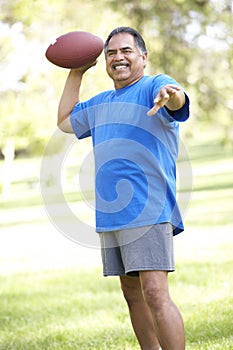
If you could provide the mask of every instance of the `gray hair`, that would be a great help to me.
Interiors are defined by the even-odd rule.
[[[146,54],[147,52],[146,46],[144,40],[140,34],[139,32],[138,32],[134,29],[130,27],[119,27],[115,29],[108,35],[104,45],[104,50],[105,54],[106,54],[109,42],[112,37],[120,33],[127,33],[133,36],[135,41],[135,44],[138,48],[141,53],[142,54]]]

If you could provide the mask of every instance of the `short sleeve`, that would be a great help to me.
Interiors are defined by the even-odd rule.
[[[83,103],[79,102],[75,106],[70,116],[70,121],[74,132],[77,138],[80,139],[85,138],[91,136],[91,133],[90,128],[86,103],[84,101]]]
[[[160,89],[164,86],[168,84],[171,84],[179,86],[181,88],[185,95],[185,104],[180,109],[175,111],[171,111],[167,108],[165,107],[161,108],[161,111],[164,116],[165,117],[170,121],[174,121],[182,122],[186,121],[189,117],[190,112],[189,109],[190,102],[188,96],[180,84],[175,80],[169,76],[165,74],[160,74],[154,77],[154,82],[153,99],[157,95]]]

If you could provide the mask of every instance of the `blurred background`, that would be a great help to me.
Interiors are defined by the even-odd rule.
[[[58,102],[69,70],[57,67],[45,59],[45,51],[55,38],[67,32],[77,30],[89,31],[105,40],[111,30],[119,26],[131,26],[140,31],[146,42],[149,54],[149,62],[145,73],[153,75],[160,73],[169,74],[183,85],[191,99],[191,118],[181,126],[181,144],[178,165],[178,198],[183,213],[186,231],[175,239],[176,257],[179,273],[171,277],[172,293],[183,311],[187,328],[187,350],[232,349],[232,303],[233,194],[233,0],[85,0],[0,0],[0,282],[1,287],[0,294],[0,349],[90,350],[121,349],[130,350],[138,348],[130,329],[128,314],[124,303],[119,304],[120,296],[116,280],[105,282],[101,278],[101,264],[99,251],[76,244],[61,233],[56,223],[59,219],[70,220],[57,204],[66,202],[79,220],[94,228],[93,191],[93,166],[90,139],[75,143],[73,137],[58,132],[56,124]],[[84,77],[81,94],[82,101],[114,85],[105,72],[104,58],[101,54],[96,67],[91,68]],[[45,209],[44,203],[55,205],[52,218]],[[62,182],[62,196],[58,191]],[[105,332],[108,327],[109,337]]]
[[[141,32],[146,42],[149,54],[149,63],[145,74],[167,73],[183,85],[191,99],[191,119],[181,127],[182,143],[180,161],[181,170],[184,161],[189,168],[188,173],[179,180],[178,192],[184,193],[184,214],[188,227],[216,227],[216,225],[231,225],[232,203],[233,98],[232,94],[233,78],[233,2],[229,0],[175,0],[171,1],[147,0],[142,1],[108,0],[95,1],[63,0],[35,0],[29,2],[25,0],[0,0],[0,46],[1,50],[0,65],[0,199],[2,238],[6,237],[5,233],[7,228],[19,232],[20,225],[45,223],[50,224],[43,208],[43,202],[40,192],[40,172],[42,160],[54,153],[56,155],[66,142],[63,135],[57,137],[56,118],[58,102],[69,70],[52,65],[45,57],[45,51],[55,38],[69,31],[80,30],[92,32],[105,40],[110,31],[117,26],[132,26]],[[65,184],[63,188],[67,201],[77,205],[83,198],[77,188],[77,173],[83,173],[85,180],[84,196],[90,203],[93,199],[92,163],[86,160],[90,158],[90,140],[84,140],[81,145],[73,147],[66,159],[63,179]],[[82,101],[103,90],[112,88],[112,82],[105,73],[104,55],[100,55],[97,66],[92,68],[84,78],[81,94]],[[43,181],[56,199],[56,182],[61,179],[51,171]],[[77,210],[89,223],[93,222],[93,208],[88,211]],[[50,157],[48,168],[54,169]],[[79,168],[85,158],[85,167]]]
[[[149,54],[149,61],[146,74],[167,73],[183,85],[191,99],[191,117],[187,123],[181,125],[181,144],[179,164],[182,176],[178,173],[178,190],[185,219],[189,227],[216,227],[216,225],[231,225],[232,203],[233,99],[232,93],[233,79],[233,2],[229,0],[170,0],[165,2],[157,0],[132,1],[118,0],[85,1],[43,0],[28,1],[24,0],[0,0],[0,49],[0,200],[2,238],[6,236],[6,229],[10,229],[14,232],[24,231],[26,225],[51,224],[43,207],[43,201],[40,191],[40,173],[42,161],[48,158],[48,174],[43,173],[43,185],[53,197],[52,201],[57,202],[56,184],[63,180],[63,190],[66,200],[76,206],[87,200],[89,208],[75,209],[82,219],[94,226],[93,208],[90,203],[93,199],[93,184],[90,140],[85,140],[72,146],[64,157],[61,171],[63,175],[57,174],[56,157],[67,142],[71,145],[73,141],[57,132],[56,118],[59,99],[68,73],[67,69],[60,68],[50,63],[45,57],[46,48],[60,35],[73,30],[89,31],[105,40],[110,31],[117,26],[132,26],[141,32],[146,42]],[[105,72],[104,54],[99,57],[97,66],[92,68],[84,78],[81,94],[82,101],[103,90],[112,88],[112,82]],[[78,189],[77,173],[82,176],[82,194]]]

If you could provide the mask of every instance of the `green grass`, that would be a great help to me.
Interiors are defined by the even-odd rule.
[[[6,349],[77,349],[117,349],[120,336],[121,348],[134,349],[135,341],[129,325],[125,306],[119,295],[119,286],[116,279],[106,281],[101,275],[100,270],[94,270],[86,274],[75,271],[48,271],[38,275],[32,274],[20,274],[1,281],[5,287],[1,294],[1,313],[0,320],[1,324],[0,349]]]
[[[42,268],[38,270],[29,269],[10,271],[0,275],[0,350],[7,350],[126,350],[139,350],[131,326],[126,305],[121,294],[118,278],[103,278],[101,270],[97,268],[82,270],[73,267],[54,270]],[[170,287],[172,296],[182,313],[186,330],[187,350],[233,350],[232,318],[233,310],[233,260],[232,256],[233,242],[228,233],[233,231],[233,206],[232,151],[224,150],[219,144],[207,142],[191,145],[189,150],[191,159],[194,179],[190,207],[185,216],[186,231],[184,239],[179,238],[181,245],[177,243],[177,272],[170,275]],[[48,220],[41,207],[42,203],[38,186],[38,174],[39,164],[38,160],[20,160],[15,161],[14,175],[11,198],[0,197],[1,237],[9,230],[17,230],[19,224],[32,228],[42,226]],[[73,192],[68,188],[66,194],[66,199],[72,203],[81,198],[80,194]],[[76,176],[73,165],[68,172],[71,179]],[[197,232],[197,241],[193,241],[189,231]],[[7,258],[0,258],[0,263],[6,264]],[[56,202],[56,194],[50,198]]]
[[[47,271],[40,273],[20,273],[5,277],[1,277],[0,322],[0,349],[29,350],[34,349],[59,350],[74,349],[90,350],[125,349],[129,350],[138,349],[129,321],[128,312],[120,292],[118,279],[112,278],[102,278],[100,269],[93,269],[87,273],[71,270]],[[232,329],[233,297],[232,292],[233,288],[232,275],[233,270],[231,261],[205,264],[196,262],[188,263],[178,267],[179,272],[170,276],[171,292],[183,315],[186,329],[187,349],[192,350],[232,349],[233,344]]]

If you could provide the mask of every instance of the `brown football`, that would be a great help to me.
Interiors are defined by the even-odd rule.
[[[88,64],[94,62],[103,50],[104,44],[103,40],[99,37],[89,32],[81,31],[74,31],[62,35],[58,37],[54,43],[50,44],[46,51],[45,55],[48,60],[52,63],[60,67],[72,69],[73,68],[78,68]]]

